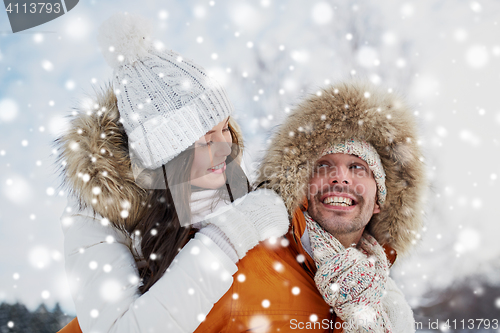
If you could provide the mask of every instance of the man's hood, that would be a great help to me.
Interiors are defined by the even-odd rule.
[[[403,255],[416,242],[422,223],[422,198],[426,184],[423,160],[418,141],[416,122],[409,107],[397,96],[365,82],[353,81],[331,86],[308,98],[296,107],[274,134],[270,145],[260,166],[257,184],[265,182],[265,187],[274,189],[282,196],[291,217],[306,197],[308,183],[315,163],[325,148],[343,140],[351,138],[366,140],[375,148],[380,156],[386,175],[387,198],[379,214],[374,215],[368,226],[369,231],[382,245],[387,244]]]

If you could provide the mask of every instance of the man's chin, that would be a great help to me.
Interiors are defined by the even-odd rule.
[[[322,226],[325,230],[334,235],[337,234],[342,234],[356,231],[358,228],[354,227],[355,221],[354,216],[351,216],[352,211],[339,210],[335,210],[325,209],[321,206],[314,209],[310,209],[308,212],[312,219]]]

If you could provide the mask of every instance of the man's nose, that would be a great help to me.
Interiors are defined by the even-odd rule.
[[[349,174],[349,170],[347,168],[341,167],[337,167],[335,171],[331,173],[330,173],[328,182],[330,183],[328,184],[337,184],[348,185],[352,184],[352,180]]]

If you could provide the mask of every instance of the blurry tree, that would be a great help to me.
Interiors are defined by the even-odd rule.
[[[321,87],[350,77],[368,79],[385,87],[393,87],[395,91],[406,94],[410,86],[417,66],[410,41],[389,31],[384,23],[390,20],[377,4],[367,0],[353,1],[330,0],[319,3],[326,8],[315,8],[318,4],[311,3],[309,7],[298,1],[282,1],[273,1],[273,5],[265,11],[273,11],[270,17],[280,17],[280,12],[286,10],[287,16],[296,18],[292,25],[275,19],[266,20],[255,43],[244,52],[244,57],[234,60],[231,73],[231,84],[240,87],[236,91],[238,95],[232,98],[237,104],[243,101],[250,101],[236,111],[246,138],[248,151],[253,161],[257,160],[265,150],[266,139],[261,133],[271,134],[273,128],[279,124],[294,105],[309,93],[314,93]],[[319,10],[331,10],[331,18],[324,22],[313,14]],[[283,39],[287,41],[286,45],[282,44]]]
[[[45,304],[41,304],[34,312],[30,312],[23,304],[18,303],[12,304],[2,303],[0,306],[0,333],[54,333],[58,331],[73,319],[73,316],[69,316],[63,313],[58,302],[52,311],[48,310]]]

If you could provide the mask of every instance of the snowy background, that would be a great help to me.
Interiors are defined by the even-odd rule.
[[[52,142],[65,127],[64,117],[73,106],[89,103],[86,94],[106,83],[112,75],[100,53],[95,37],[99,24],[116,11],[136,12],[151,18],[164,45],[203,65],[225,85],[236,108],[236,116],[242,126],[247,147],[246,164],[252,170],[265,149],[268,136],[299,99],[327,84],[353,76],[365,78],[405,96],[413,107],[420,124],[421,140],[431,184],[425,211],[426,228],[420,236],[421,240],[410,258],[401,258],[393,274],[413,307],[428,306],[438,301],[439,291],[465,281],[477,297],[481,296],[483,284],[500,285],[500,207],[498,203],[500,182],[500,2],[495,0],[353,1],[292,0],[110,1],[82,1],[72,10],[56,20],[20,33],[12,34],[6,12],[0,13],[0,302],[24,302],[31,310],[44,301],[50,308],[58,301],[66,312],[75,313],[66,281],[63,259],[63,238],[59,220],[66,203],[66,194],[59,189]],[[500,314],[500,294],[486,305]]]

